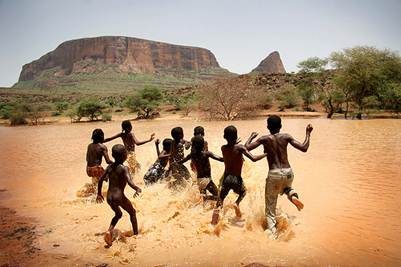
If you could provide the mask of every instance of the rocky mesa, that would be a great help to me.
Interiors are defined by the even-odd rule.
[[[59,45],[55,50],[48,53],[36,60],[23,66],[19,81],[28,81],[34,79],[46,70],[57,68],[56,76],[65,76],[74,73],[90,73],[95,72],[99,69],[92,66],[94,65],[115,65],[117,72],[126,73],[155,74],[168,70],[199,71],[203,69],[214,68],[221,69],[213,53],[206,49],[195,47],[177,45],[129,37],[113,36],[106,36],[104,37],[85,38],[75,40],[67,41]],[[81,64],[86,61],[90,61],[95,64]]]

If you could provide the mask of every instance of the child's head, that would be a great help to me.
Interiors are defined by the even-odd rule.
[[[267,127],[272,135],[279,132],[282,126],[281,123],[281,118],[279,116],[275,115],[272,115],[268,117],[267,122]]]
[[[224,138],[227,140],[228,144],[235,144],[238,138],[237,134],[237,130],[236,127],[231,125],[231,126],[226,127],[224,130]]]
[[[162,143],[163,149],[164,151],[169,152],[171,149],[172,142],[173,140],[169,138],[165,138],[167,139],[164,139]]]
[[[184,136],[183,129],[180,127],[176,127],[171,130],[171,135],[175,141],[179,141],[184,138]]]
[[[198,126],[194,128],[194,136],[201,135],[199,136],[203,136],[205,135],[204,128],[202,126]]]
[[[121,125],[122,126],[122,130],[125,132],[131,132],[132,128],[132,125],[130,121],[128,120],[124,120]]]
[[[194,137],[193,137],[191,141],[192,141],[192,145],[193,151],[195,154],[198,154],[203,151],[204,147],[204,140],[202,136],[198,135]]]
[[[92,137],[93,143],[103,143],[104,139],[104,131],[103,133],[102,129],[95,129],[92,133]]]
[[[112,155],[115,160],[116,163],[123,163],[127,158],[127,152],[123,144],[117,144],[112,147]]]

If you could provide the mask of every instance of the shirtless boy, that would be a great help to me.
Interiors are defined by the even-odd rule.
[[[107,147],[102,143],[104,140],[104,132],[100,129],[95,129],[92,134],[92,138],[93,142],[88,145],[86,157],[87,165],[86,171],[88,176],[92,178],[92,183],[97,185],[99,178],[103,175],[104,171],[103,167],[101,165],[103,156],[105,159],[107,164],[111,164],[112,162],[109,157]]]
[[[234,205],[235,212],[237,217],[241,217],[241,212],[239,208],[240,203],[246,194],[246,189],[244,185],[243,180],[241,176],[243,163],[243,155],[250,159],[254,162],[264,158],[266,154],[255,156],[248,151],[245,146],[238,143],[237,129],[233,126],[229,126],[224,129],[224,137],[227,141],[227,144],[221,147],[222,152],[225,166],[225,169],[222,181],[219,197],[216,208],[213,213],[212,222],[213,225],[217,224],[219,219],[219,212],[220,208],[223,204],[225,198],[228,194],[231,189],[238,195],[238,197]]]
[[[126,120],[122,122],[122,132],[115,135],[109,138],[104,139],[104,143],[113,140],[117,138],[122,138],[123,142],[128,154],[128,158],[127,161],[130,168],[131,173],[134,174],[140,167],[140,165],[136,159],[135,149],[135,145],[139,146],[147,143],[152,141],[154,138],[155,134],[153,133],[151,134],[150,139],[143,141],[139,141],[136,137],[132,131],[132,125],[130,121]]]
[[[307,152],[310,142],[310,135],[313,129],[312,125],[308,124],[306,128],[306,136],[304,142],[301,143],[293,138],[290,134],[284,133],[280,133],[281,125],[281,118],[276,115],[268,116],[267,123],[267,127],[271,133],[258,138],[255,142],[251,141],[256,138],[257,133],[252,133],[246,144],[247,150],[252,150],[263,144],[264,150],[267,154],[267,159],[269,167],[268,175],[266,180],[265,195],[265,214],[267,218],[267,224],[270,237],[275,238],[277,237],[276,221],[276,209],[278,194],[282,195],[285,193],[290,201],[296,206],[299,211],[304,207],[303,203],[299,200],[299,197],[292,187],[294,176],[288,160],[287,151],[288,144],[291,144],[295,148],[303,152]]]
[[[101,191],[103,182],[107,176],[109,179],[109,187],[107,193],[107,202],[115,213],[115,215],[112,219],[108,230],[105,234],[104,239],[108,246],[112,246],[112,231],[119,220],[122,216],[121,208],[128,212],[132,226],[134,235],[138,235],[138,228],[136,215],[136,211],[133,207],[130,201],[124,194],[124,190],[127,183],[130,187],[136,191],[134,197],[140,193],[141,193],[141,189],[135,185],[130,174],[128,167],[123,165],[124,162],[127,158],[127,152],[124,146],[119,144],[113,146],[112,151],[112,155],[115,160],[116,161],[107,167],[105,173],[100,178],[98,185],[98,192],[96,202],[101,203],[104,199]]]
[[[192,138],[191,153],[178,163],[182,164],[187,161],[191,159],[191,163],[197,171],[197,181],[200,192],[202,197],[204,201],[209,199],[210,200],[218,200],[218,191],[217,187],[211,178],[211,170],[209,158],[222,162],[224,162],[223,158],[214,154],[210,151],[204,150],[205,142],[202,136],[198,135]],[[209,198],[206,194],[206,190],[210,192],[213,195]]]

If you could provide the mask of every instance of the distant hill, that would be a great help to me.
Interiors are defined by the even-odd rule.
[[[256,68],[252,70],[253,73],[266,74],[281,74],[286,73],[286,71],[282,62],[280,56],[279,52],[275,51],[271,53],[263,60],[260,63]]]
[[[64,89],[106,91],[125,91],[143,87],[145,85],[156,85],[164,89],[171,89],[184,87],[202,81],[231,77],[236,75],[220,67],[213,53],[203,48],[177,45],[129,37],[113,36],[105,36],[67,41],[61,44],[54,50],[34,61],[23,66],[18,82],[12,87],[21,88]]]

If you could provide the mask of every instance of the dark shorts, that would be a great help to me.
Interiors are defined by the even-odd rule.
[[[235,193],[240,194],[244,192],[245,190],[245,188],[242,177],[240,177],[232,175],[228,175],[224,177],[222,183],[222,192],[224,188],[224,192],[225,191],[233,190]]]

